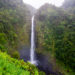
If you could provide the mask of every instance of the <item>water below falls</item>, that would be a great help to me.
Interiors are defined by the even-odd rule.
[[[34,16],[33,15],[32,20],[31,24],[32,22],[31,29],[31,42],[30,55],[30,62],[31,64],[35,64],[36,66],[37,63],[35,59],[35,39],[34,41],[35,37],[34,26]]]

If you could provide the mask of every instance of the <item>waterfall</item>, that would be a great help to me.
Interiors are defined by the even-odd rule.
[[[33,15],[32,20],[31,33],[31,42],[30,55],[30,63],[32,64],[36,64],[35,57],[35,42],[34,38],[35,40],[34,28],[34,16]]]

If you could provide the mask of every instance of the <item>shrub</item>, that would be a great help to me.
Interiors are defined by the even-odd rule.
[[[20,57],[19,52],[18,51],[14,51],[12,55],[13,58],[15,58],[19,59]]]

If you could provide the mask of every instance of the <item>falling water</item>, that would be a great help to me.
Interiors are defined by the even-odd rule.
[[[36,64],[35,57],[35,42],[34,38],[35,40],[34,36],[35,38],[34,31],[34,16],[33,15],[32,20],[31,33],[31,43],[30,56],[30,60],[31,64]]]

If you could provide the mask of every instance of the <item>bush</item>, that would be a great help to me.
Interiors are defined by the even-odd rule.
[[[22,60],[19,60],[19,61],[16,59],[12,58],[5,53],[1,52],[0,53],[0,75],[44,75],[43,72],[38,71],[38,70],[35,66],[28,63],[26,63]]]
[[[5,45],[7,42],[6,37],[4,33],[0,33],[0,44]]]
[[[14,51],[12,55],[13,58],[15,58],[19,59],[20,57],[19,52],[18,51]]]

